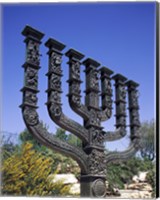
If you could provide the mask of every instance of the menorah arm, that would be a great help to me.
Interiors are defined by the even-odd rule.
[[[69,97],[69,102],[70,106],[74,112],[81,116],[83,119],[88,120],[90,116],[89,112],[86,106],[83,104],[82,103],[79,96],[71,95]]]
[[[113,162],[116,163],[114,162],[124,161],[130,158],[135,155],[135,154],[139,149],[139,142],[138,144],[137,139],[135,142],[130,144],[130,145],[125,151],[119,152],[114,151],[112,152],[107,153],[105,159],[106,157],[106,164],[108,164],[112,162],[113,164]]]
[[[22,112],[23,113],[23,117],[26,125],[31,134],[34,134],[32,135],[43,144],[48,147],[59,152],[63,153],[63,154],[71,157],[75,160],[77,161],[77,162],[80,166],[82,170],[82,173],[87,173],[87,165],[86,167],[87,160],[87,156],[83,151],[83,150],[79,148],[67,143],[68,142],[64,142],[56,138],[51,134],[43,127],[42,123],[40,123],[38,114],[34,109],[27,107],[25,107]]]
[[[52,120],[61,127],[70,132],[74,134],[78,137],[84,142],[88,142],[88,130],[86,129],[85,128],[75,121],[66,116],[62,111],[62,107],[61,109],[60,105],[58,106],[53,103],[49,104],[47,105],[49,106],[47,106],[49,114]]]
[[[69,94],[67,95],[69,98],[69,102],[70,106],[74,112],[75,112],[79,115],[85,120],[88,120],[90,116],[88,109],[82,102],[81,99],[81,92],[80,85],[82,82],[80,78],[81,64],[80,60],[84,57],[84,55],[77,51],[73,49],[69,49],[65,54],[69,59],[68,63],[69,65],[69,80],[67,81],[69,85]]]
[[[123,128],[120,127],[118,128],[114,131],[109,131],[107,132],[103,131],[104,139],[104,141],[113,141],[121,139],[126,135],[126,130]]]

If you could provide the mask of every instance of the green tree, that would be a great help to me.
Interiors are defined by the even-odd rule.
[[[155,156],[155,137],[156,135],[154,133],[154,128],[155,124],[154,120],[150,120],[152,121],[147,121],[142,123],[141,126],[141,131],[140,129],[141,135],[141,148],[140,153],[141,151],[141,156],[144,158],[146,158],[150,160],[154,160]]]
[[[82,143],[80,139],[76,136],[73,134],[69,134],[67,140],[68,143],[78,147],[82,147]]]
[[[124,188],[124,184],[129,184],[131,181],[132,183],[132,178],[134,175],[138,175],[138,172],[141,171],[149,171],[149,172],[153,170],[154,166],[153,162],[147,159],[143,159],[139,157],[134,157],[124,162],[114,163],[109,164],[107,168],[107,181],[108,181],[110,186],[113,187],[117,187],[121,189]],[[149,179],[153,180],[153,177]]]
[[[63,184],[59,182],[60,183],[54,183],[49,179],[49,175],[52,174],[52,166],[54,161],[50,158],[42,155],[41,153],[37,152],[33,149],[33,144],[26,142],[26,143],[22,145],[21,151],[15,153],[5,160],[4,160],[2,168],[2,181],[1,190],[3,195],[14,195],[41,196],[61,196],[65,195],[69,193],[70,187]]]
[[[57,129],[55,136],[59,139],[65,141],[67,141],[68,136],[67,135],[64,129],[58,128]]]

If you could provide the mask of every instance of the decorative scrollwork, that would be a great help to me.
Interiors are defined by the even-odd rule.
[[[39,65],[40,60],[39,57],[40,56],[39,51],[39,43],[36,42],[32,40],[29,40],[28,45],[27,52],[27,56],[26,60],[29,62],[31,62],[35,64]]]
[[[52,115],[56,118],[60,118],[60,117],[62,113],[62,109],[60,105],[56,104],[52,104],[50,107],[50,111]]]
[[[37,85],[38,79],[37,70],[32,68],[28,67],[26,71],[26,86],[28,86],[34,89],[38,88],[37,87]]]
[[[104,175],[106,174],[106,165],[105,156],[103,151],[100,151],[96,149],[93,149],[91,153],[88,157],[88,164],[90,171],[91,174]]]
[[[26,108],[24,111],[24,117],[26,121],[27,124],[31,126],[34,126],[39,123],[39,118],[37,113],[36,110],[30,108]]]
[[[92,184],[92,191],[95,197],[99,197],[100,198],[105,197],[106,193],[106,185],[104,180],[100,179],[96,179]]]

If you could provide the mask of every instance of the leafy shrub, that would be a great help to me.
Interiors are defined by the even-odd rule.
[[[111,163],[107,168],[107,181],[108,181],[110,186],[115,187],[119,187],[117,188],[122,189],[124,188],[124,184],[127,184],[131,182],[134,175],[138,175],[138,172],[141,171],[152,171],[154,166],[154,165],[150,160],[146,159],[143,160],[143,159],[136,157],[134,157],[128,160],[128,161],[116,163]]]
[[[17,152],[16,152],[9,157],[5,160],[3,161],[2,168],[2,181],[1,190],[3,195],[16,195],[39,196],[61,196],[65,195],[69,192],[70,188],[69,186],[66,186],[61,183],[52,183],[48,178],[49,174],[51,174],[52,164],[53,166],[53,161],[50,157],[46,157],[40,153],[37,153],[33,148],[32,150],[33,144],[32,144],[28,142],[27,143],[22,145],[22,147],[21,151]]]
[[[147,177],[146,177],[148,182],[150,183],[153,189],[152,193],[152,197],[155,197],[156,191],[156,169],[155,164],[154,166],[149,172],[147,175]]]

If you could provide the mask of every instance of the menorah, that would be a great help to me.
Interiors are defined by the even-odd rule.
[[[106,185],[106,173],[107,165],[112,162],[122,161],[127,159],[134,155],[139,150],[140,144],[140,123],[139,116],[138,93],[137,87],[139,86],[136,82],[129,80],[120,74],[113,75],[113,71],[105,67],[99,69],[100,63],[90,58],[85,59],[82,63],[84,55],[73,49],[68,50],[65,55],[69,60],[67,64],[69,65],[69,80],[68,78],[69,91],[68,98],[71,109],[84,119],[84,124],[82,125],[74,120],[65,115],[62,109],[62,103],[61,99],[62,87],[61,81],[62,73],[62,66],[61,68],[63,54],[62,52],[65,47],[65,45],[51,38],[44,44],[48,48],[49,66],[48,72],[46,75],[48,78],[48,86],[47,93],[48,99],[46,104],[50,118],[62,128],[76,135],[82,142],[82,148],[70,144],[57,138],[46,130],[40,120],[37,111],[38,76],[38,72],[40,68],[40,52],[39,48],[44,34],[27,25],[21,33],[27,38],[23,41],[26,43],[26,59],[23,65],[24,69],[24,86],[21,91],[23,92],[23,102],[21,106],[25,124],[31,134],[36,137],[39,142],[54,150],[56,150],[74,159],[79,164],[81,171],[80,186],[81,184],[81,197],[105,197],[107,192]],[[126,116],[126,99],[128,95],[128,106],[130,126],[130,146],[124,151],[119,152],[115,151],[105,151],[105,142],[118,140],[122,138],[127,134]],[[116,120],[115,131],[105,131],[101,124],[101,122],[111,119],[112,114],[113,94],[112,83],[112,79],[115,83],[115,113]],[[82,64],[85,66],[86,83],[85,96],[85,100],[82,104],[81,97],[81,89],[80,68]],[[100,86],[99,81],[101,84],[101,92],[100,90]],[[101,107],[99,104],[101,98]]]

